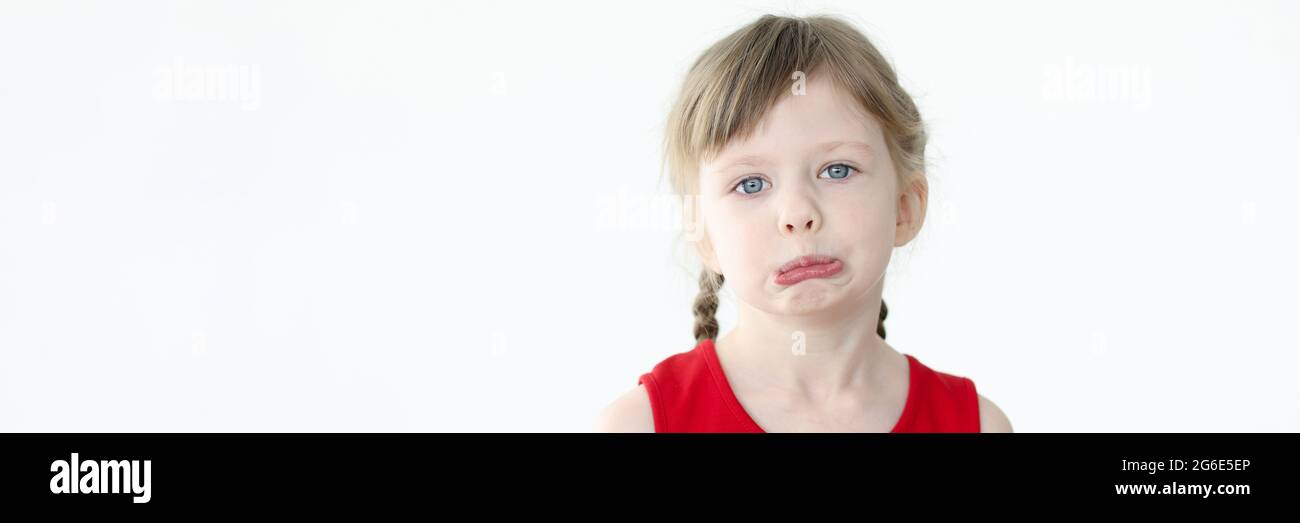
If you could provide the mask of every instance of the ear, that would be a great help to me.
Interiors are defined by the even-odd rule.
[[[897,205],[897,213],[895,240],[895,246],[900,247],[905,245],[917,236],[925,219],[928,201],[928,182],[923,172],[914,171],[902,179]]]

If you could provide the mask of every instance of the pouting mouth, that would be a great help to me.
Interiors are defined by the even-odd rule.
[[[801,256],[791,260],[780,267],[776,272],[778,276],[796,268],[822,264],[828,264],[836,261],[836,258],[830,256],[814,254],[814,255]]]

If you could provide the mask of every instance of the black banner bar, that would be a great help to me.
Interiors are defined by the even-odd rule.
[[[1046,503],[1057,507],[1250,512],[1282,505],[1296,496],[1297,434],[1012,434],[747,435],[713,434],[9,434],[0,436],[0,498],[6,507],[73,508],[135,512],[198,508],[277,507],[326,512],[346,507],[519,508],[525,500],[548,502],[578,498],[584,503],[615,499],[644,505],[721,499],[738,509],[834,503],[868,499],[960,509],[962,503]]]

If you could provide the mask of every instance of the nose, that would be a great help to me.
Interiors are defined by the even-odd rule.
[[[820,229],[822,220],[815,211],[809,210],[800,212],[788,213],[783,216],[781,222],[781,231],[783,235],[790,236],[809,235],[814,234]]]

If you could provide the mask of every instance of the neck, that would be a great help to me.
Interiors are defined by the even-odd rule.
[[[874,382],[891,350],[876,333],[880,308],[880,285],[865,300],[855,300],[854,306],[819,311],[815,314],[793,315],[772,314],[752,307],[737,299],[738,322],[736,327],[717,341],[718,353],[726,351],[730,360],[744,369],[743,375],[767,386],[776,387],[809,399],[822,399],[834,396],[852,388],[861,388]]]

